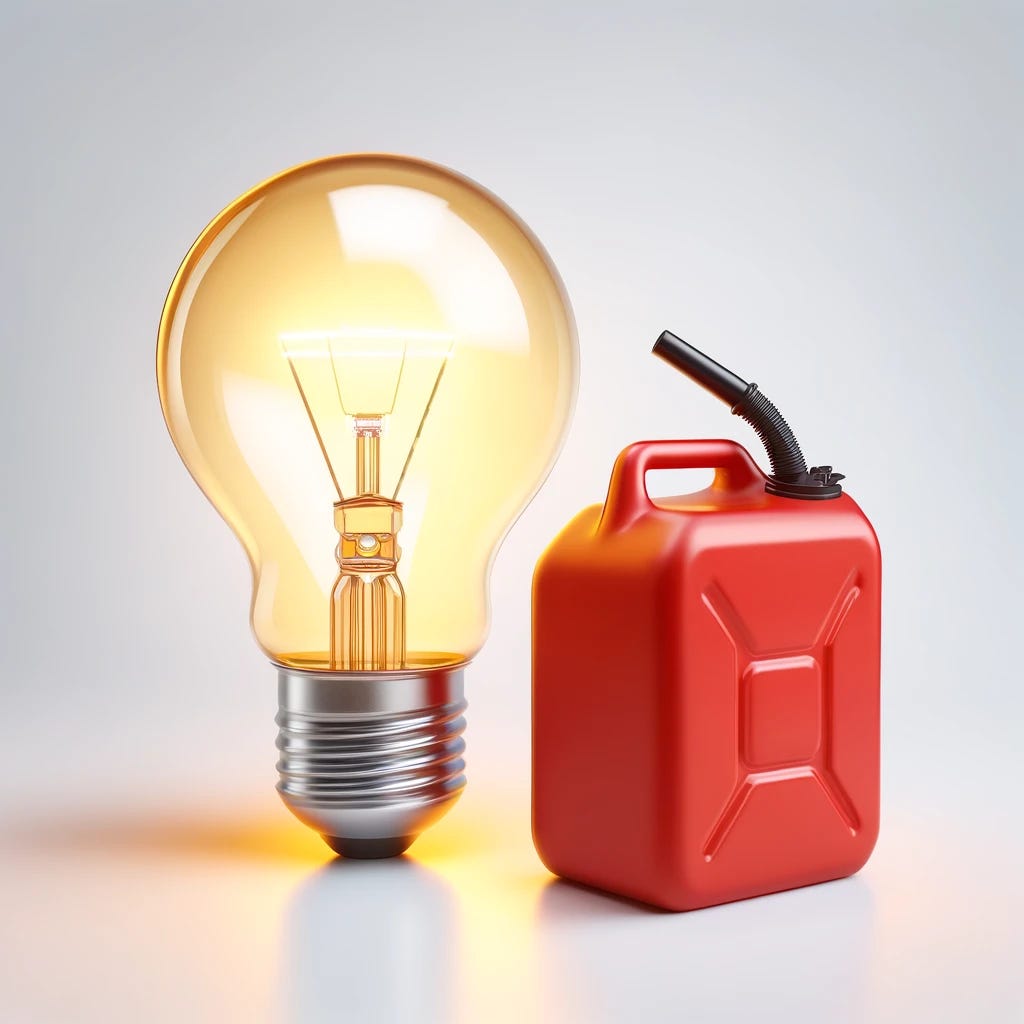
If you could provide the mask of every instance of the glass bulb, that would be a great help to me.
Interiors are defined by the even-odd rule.
[[[487,580],[494,550],[549,471],[563,438],[575,396],[578,358],[574,322],[560,278],[537,239],[503,203],[470,180],[434,164],[383,154],[325,158],[287,171],[246,192],[212,221],[188,253],[171,286],[158,333],[158,382],[165,419],[183,462],[242,542],[253,570],[252,627],[261,648],[281,669],[282,793],[295,811],[334,840],[362,840],[369,851],[382,824],[344,824],[354,835],[341,836],[313,805],[332,797],[350,811],[384,799],[384,791],[358,781],[382,773],[403,800],[429,789],[409,753],[435,745],[434,784],[444,764],[460,763],[451,728],[401,736],[403,748],[383,750],[367,732],[381,714],[450,719],[461,702],[461,667],[479,651],[488,626]],[[342,715],[352,729],[330,746],[323,715]]]

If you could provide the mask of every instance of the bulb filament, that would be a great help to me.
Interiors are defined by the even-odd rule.
[[[340,671],[379,671],[406,667],[405,593],[397,573],[401,552],[396,538],[402,522],[402,505],[397,498],[454,345],[453,337],[433,332],[360,331],[294,332],[278,338],[339,499],[334,505],[334,522],[340,538],[336,550],[339,573],[331,593],[329,669]],[[405,454],[391,498],[382,493],[382,438],[397,407],[407,418],[406,432],[397,449]],[[348,422],[355,449],[354,497],[345,499],[331,455],[338,455],[338,421]],[[354,411],[358,399],[374,398],[364,404],[376,412]],[[418,356],[416,373],[406,372],[409,356]],[[412,350],[409,342],[421,342]]]

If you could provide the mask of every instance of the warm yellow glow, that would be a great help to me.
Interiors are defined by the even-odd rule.
[[[285,332],[279,335],[279,340],[285,343],[296,341],[330,341],[334,339],[386,339],[402,341],[436,341],[451,342],[455,338],[450,334],[434,331],[396,330],[389,328],[356,327],[342,330],[328,331]],[[370,357],[378,355],[375,351],[362,351],[359,355]],[[323,358],[329,358],[328,353],[322,352],[305,354],[310,355],[318,355]]]
[[[575,398],[576,334],[561,282],[539,243],[507,207],[473,183],[445,169],[405,158],[369,155],[330,158],[292,169],[248,191],[214,220],[191,249],[172,285],[159,328],[158,379],[167,424],[186,466],[244,544],[253,568],[252,626],[264,651],[274,660],[302,667],[391,667],[394,660],[413,665],[464,661],[478,651],[487,628],[487,576],[494,549],[549,470]],[[347,558],[349,575],[377,588],[356,601],[340,581],[336,549]],[[366,616],[380,605],[390,609],[387,630],[403,629],[405,642],[367,626]],[[394,526],[339,534],[337,525],[364,521],[368,508]]]

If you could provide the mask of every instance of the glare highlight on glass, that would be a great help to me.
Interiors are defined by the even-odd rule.
[[[213,220],[186,256],[167,297],[158,338],[158,382],[165,418],[176,446],[196,481],[241,540],[253,568],[252,626],[261,648],[283,670],[312,673],[410,673],[463,665],[480,649],[488,626],[487,580],[494,550],[550,469],[569,421],[577,380],[577,344],[571,312],[557,273],[536,238],[504,204],[471,181],[445,168],[400,156],[358,155],[323,159],[285,172],[247,192]]]

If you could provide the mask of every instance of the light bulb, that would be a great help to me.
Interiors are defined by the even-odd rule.
[[[284,172],[242,195],[211,222],[185,257],[169,291],[159,329],[157,367],[161,406],[175,445],[197,483],[241,540],[253,572],[251,628],[279,673],[279,791],[289,808],[342,855],[394,856],[452,805],[464,785],[463,669],[483,643],[488,623],[487,583],[494,551],[549,471],[563,439],[575,397],[578,355],[573,317],[557,271],[531,231],[496,197],[450,169],[388,154],[325,158]]]

